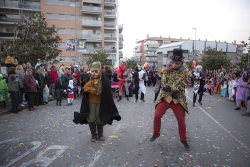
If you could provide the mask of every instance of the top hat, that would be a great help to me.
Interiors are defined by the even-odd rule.
[[[170,58],[174,61],[179,61],[184,59],[183,54],[183,50],[178,48],[177,48],[173,50],[173,54]]]

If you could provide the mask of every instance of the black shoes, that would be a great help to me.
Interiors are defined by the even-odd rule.
[[[233,110],[240,110],[240,107],[237,107]]]
[[[190,145],[186,142],[188,141],[181,141],[181,142],[186,150],[189,150],[190,149]]]
[[[129,97],[126,97],[127,101],[129,101]]]
[[[193,107],[195,107],[195,103],[193,103]]]
[[[135,102],[138,102],[138,99],[136,99]]]
[[[201,105],[202,105],[202,102],[201,101],[197,102]]]
[[[145,102],[145,100],[143,99],[140,100],[143,102]]]
[[[159,136],[157,136],[153,134],[153,135],[150,139],[151,142],[155,141]]]

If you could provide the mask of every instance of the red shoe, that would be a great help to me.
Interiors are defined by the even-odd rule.
[[[31,108],[34,110],[36,110],[36,108]]]
[[[249,116],[250,118],[250,114],[246,113],[245,113],[241,115],[244,116]]]
[[[32,108],[30,109],[29,110],[29,111],[33,111],[36,110]]]

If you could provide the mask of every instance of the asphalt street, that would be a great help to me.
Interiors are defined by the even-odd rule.
[[[203,106],[192,107],[192,88],[189,88],[186,94],[190,114],[186,114],[187,134],[191,147],[188,152],[179,142],[178,125],[172,110],[167,111],[162,120],[161,136],[154,142],[150,142],[149,139],[152,135],[154,109],[155,105],[153,101],[154,96],[153,92],[153,88],[147,88],[147,92],[145,98],[146,102],[141,102],[135,103],[133,96],[128,102],[124,97],[121,102],[115,102],[122,118],[120,122],[114,121],[112,126],[108,125],[104,127],[104,131],[105,141],[91,142],[91,135],[87,125],[77,125],[72,122],[74,110],[79,112],[81,100],[80,98],[75,100],[72,106],[66,106],[67,103],[65,99],[62,106],[56,106],[54,101],[34,111],[24,111],[19,114],[6,114],[0,116],[0,167],[48,167],[142,167],[166,166],[173,167],[250,167],[250,135],[249,131],[250,123],[250,117],[244,117],[240,115],[245,112],[245,107],[238,111],[234,110],[235,105],[219,95],[210,96],[206,94],[203,98]]]

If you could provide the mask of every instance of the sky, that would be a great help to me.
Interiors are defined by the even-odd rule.
[[[123,24],[123,55],[128,58],[133,56],[133,49],[135,46],[135,41],[138,39],[146,39],[147,34],[151,37],[159,37],[160,35],[163,37],[179,38],[188,39],[195,39],[195,30],[191,29],[196,27],[196,39],[212,41],[226,41],[232,43],[235,39],[237,44],[239,44],[241,40],[249,43],[250,31],[250,0],[176,0],[119,0],[119,24]]]

